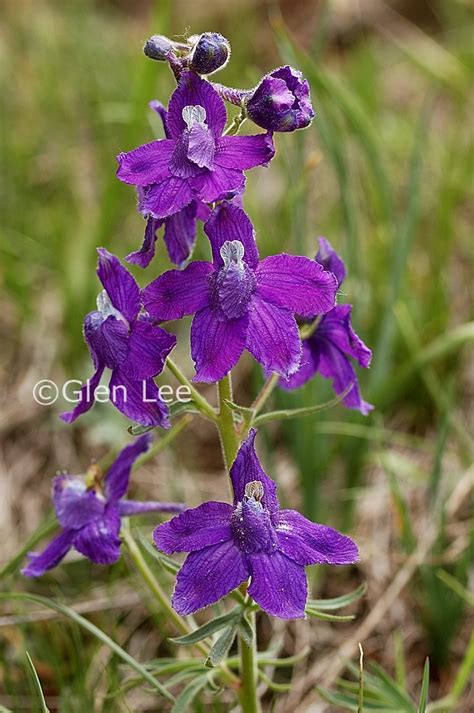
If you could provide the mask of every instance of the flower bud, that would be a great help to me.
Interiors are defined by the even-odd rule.
[[[169,55],[173,48],[173,43],[167,37],[160,35],[154,35],[148,39],[143,49],[145,55],[151,59],[161,61],[168,61]]]
[[[195,44],[189,57],[191,70],[192,69],[199,74],[209,75],[224,67],[228,62],[230,55],[230,45],[227,39],[218,33],[207,32],[200,35],[194,36],[190,38],[190,42]]]
[[[311,122],[314,116],[314,111],[310,99],[309,84],[300,72],[289,66],[285,66],[275,70],[264,77],[255,90],[246,101],[247,116],[256,124],[270,131],[288,132],[307,127]]]

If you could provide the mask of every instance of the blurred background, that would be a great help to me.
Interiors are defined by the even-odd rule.
[[[325,235],[344,258],[349,270],[342,299],[353,304],[353,325],[374,353],[372,369],[360,375],[363,396],[376,407],[366,419],[340,406],[302,421],[261,428],[260,452],[268,472],[279,481],[282,501],[311,517],[351,533],[361,546],[362,561],[356,569],[312,571],[314,597],[337,596],[366,581],[369,587],[352,623],[299,622],[273,630],[263,616],[260,640],[288,656],[310,647],[309,657],[278,672],[291,691],[264,695],[268,710],[308,712],[358,710],[350,683],[338,685],[345,658],[355,661],[358,641],[363,643],[368,672],[367,689],[374,710],[415,711],[425,656],[431,661],[430,701],[449,699],[430,711],[474,711],[474,692],[468,677],[473,666],[472,521],[474,380],[472,307],[473,301],[472,179],[474,162],[472,124],[473,23],[469,0],[288,0],[283,2],[160,0],[3,0],[1,4],[2,189],[0,335],[1,452],[0,549],[3,591],[26,589],[60,598],[88,616],[140,660],[171,654],[161,619],[142,605],[126,561],[108,571],[76,559],[37,582],[25,581],[18,572],[25,542],[49,516],[49,488],[57,468],[82,473],[90,462],[127,442],[127,422],[112,408],[100,404],[70,428],[57,418],[67,404],[36,405],[31,388],[40,379],[85,379],[92,372],[81,332],[83,315],[93,308],[99,287],[95,274],[96,246],[104,246],[121,257],[140,245],[144,226],[132,189],[115,179],[115,155],[162,135],[158,119],[146,106],[154,98],[166,103],[175,83],[166,65],[145,59],[141,49],[148,35],[159,33],[176,37],[211,30],[230,38],[233,58],[216,80],[249,89],[271,68],[287,62],[302,70],[310,82],[317,116],[310,130],[276,137],[277,155],[269,168],[250,172],[244,204],[256,226],[262,255],[286,251],[314,256],[317,236]],[[0,703],[14,711],[39,710],[23,650],[31,652],[52,712],[169,710],[140,689],[123,686],[123,671],[109,651],[74,625],[38,610],[3,603],[0,618]],[[135,496],[186,500],[190,505],[227,496],[218,444],[212,426],[195,418],[168,450],[134,477]],[[331,385],[319,378],[298,393],[274,395],[273,405],[293,408],[328,400]],[[259,369],[245,356],[237,369],[235,399],[247,405],[263,382]],[[143,286],[169,266],[162,241],[147,272],[133,271]],[[175,324],[180,340],[175,357],[193,374],[187,352],[189,323]],[[231,710],[204,699],[195,710]],[[201,234],[195,255],[206,258],[208,246]],[[143,519],[143,533],[149,535],[154,519]],[[172,577],[162,571],[164,586],[171,588]]]

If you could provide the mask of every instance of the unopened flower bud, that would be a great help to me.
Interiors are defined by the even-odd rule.
[[[224,67],[227,63],[229,59],[231,50],[230,45],[227,39],[218,33],[207,32],[197,36],[190,37],[190,41],[194,46],[189,58],[190,62],[190,67],[199,74],[209,75]]]
[[[288,132],[307,127],[315,115],[310,99],[309,84],[300,72],[289,66],[285,66],[275,70],[263,78],[255,90],[246,101],[247,114],[254,123],[270,131]]]
[[[167,37],[160,35],[152,35],[147,41],[143,49],[145,55],[151,59],[161,61],[168,61],[169,55],[173,48],[173,43]]]

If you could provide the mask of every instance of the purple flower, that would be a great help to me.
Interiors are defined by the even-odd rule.
[[[191,72],[187,71],[182,73],[178,86],[171,98],[166,122],[169,138],[151,142],[132,151],[118,155],[119,168],[116,175],[124,182],[147,188],[142,207],[143,212],[157,218],[165,218],[178,212],[195,200],[208,203],[218,199],[229,192],[239,191],[243,188],[245,180],[243,171],[259,165],[267,165],[275,153],[271,135],[267,133],[253,136],[222,136],[227,117],[224,103],[210,83]]]
[[[234,495],[233,504],[210,501],[187,511],[154,529],[154,540],[157,548],[168,554],[179,552],[189,553],[178,575],[172,603],[178,614],[187,615],[214,603],[251,578],[248,592],[264,611],[272,615],[287,619],[304,617],[307,589],[305,566],[312,564],[349,564],[358,560],[358,551],[354,541],[331,528],[311,522],[294,510],[280,509],[276,493],[276,484],[263,470],[254,449],[256,431],[252,429],[241,446],[230,472]]]
[[[258,125],[270,131],[288,132],[307,127],[311,122],[314,116],[314,111],[311,103],[309,85],[307,81],[300,72],[289,66],[284,66],[274,70],[263,78],[246,102],[246,107],[249,118]]]
[[[178,212],[166,218],[155,218],[146,211],[146,202],[148,187],[138,186],[138,209],[147,219],[143,243],[139,250],[131,253],[125,258],[129,263],[136,264],[142,268],[146,268],[154,256],[157,231],[164,225],[163,237],[169,258],[175,265],[182,266],[191,256],[194,248],[196,237],[196,224],[198,219],[205,221],[210,212],[208,205],[201,201],[195,200]],[[159,101],[154,100],[149,103],[150,108],[161,118],[166,138],[170,138],[167,126],[167,112]]]
[[[301,343],[294,313],[307,316],[315,313],[322,314],[333,308],[337,286],[335,277],[314,261],[304,257],[284,254],[268,257],[260,262],[251,222],[242,209],[230,203],[223,203],[214,209],[204,228],[212,246],[213,264],[197,260],[181,271],[173,270],[166,272],[150,284],[143,292],[144,304],[152,317],[162,321],[179,319],[188,314],[196,313],[191,328],[191,349],[196,368],[195,380],[206,382],[217,381],[227,374],[237,362],[245,348],[269,371],[273,371],[287,377],[298,369],[301,353]]]
[[[372,354],[370,350],[353,330],[351,322],[352,305],[337,305],[322,317],[317,327],[311,336],[303,341],[303,351],[300,368],[287,380],[281,379],[280,386],[285,389],[291,390],[302,386],[317,373],[333,380],[333,388],[336,394],[343,393],[352,382],[353,386],[342,402],[349,408],[358,410],[366,416],[374,407],[362,399],[356,374],[350,359],[354,359],[362,367],[369,368]],[[319,249],[315,260],[335,275],[340,287],[345,278],[346,272],[344,262],[325,238],[319,238]]]
[[[96,564],[112,564],[120,558],[120,535],[121,517],[150,512],[181,512],[185,506],[179,503],[141,502],[124,499],[129,486],[130,472],[133,464],[140,454],[146,451],[152,443],[149,433],[139,438],[123,449],[109,469],[102,483],[102,473],[97,465],[92,465],[85,477],[61,474],[53,479],[52,497],[57,519],[62,528],[60,532],[41,553],[30,552],[28,556],[30,560],[28,564],[22,571],[24,575],[32,577],[40,576],[58,564],[72,547]]]
[[[116,408],[133,421],[145,426],[169,427],[168,408],[160,397],[158,389],[153,380],[163,369],[166,358],[176,343],[176,338],[159,327],[152,324],[147,316],[140,313],[141,306],[140,289],[131,274],[124,268],[116,257],[103,248],[99,248],[98,276],[104,288],[97,298],[98,310],[90,313],[85,317],[83,328],[84,334],[96,371],[82,388],[78,403],[73,411],[60,415],[65,422],[70,423],[91,408],[95,400],[95,393],[105,368],[111,369],[109,395]]]

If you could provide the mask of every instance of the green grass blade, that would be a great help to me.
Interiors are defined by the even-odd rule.
[[[172,694],[159,682],[153,677],[147,669],[121,647],[105,633],[85,618],[67,606],[43,596],[27,593],[10,592],[8,593],[0,593],[0,601],[7,601],[15,600],[22,601],[29,601],[53,610],[66,617],[80,626],[108,647],[123,661],[136,671],[145,681],[151,685],[153,689],[169,700],[174,701]]]
[[[418,713],[426,713],[427,701],[428,701],[429,681],[429,659],[427,658],[425,662],[423,674],[422,685],[420,694],[420,698],[418,708]]]
[[[41,713],[50,713],[48,706],[47,706],[39,677],[33,662],[27,650],[25,652],[28,664],[32,674],[35,687],[37,691],[41,706]]]

